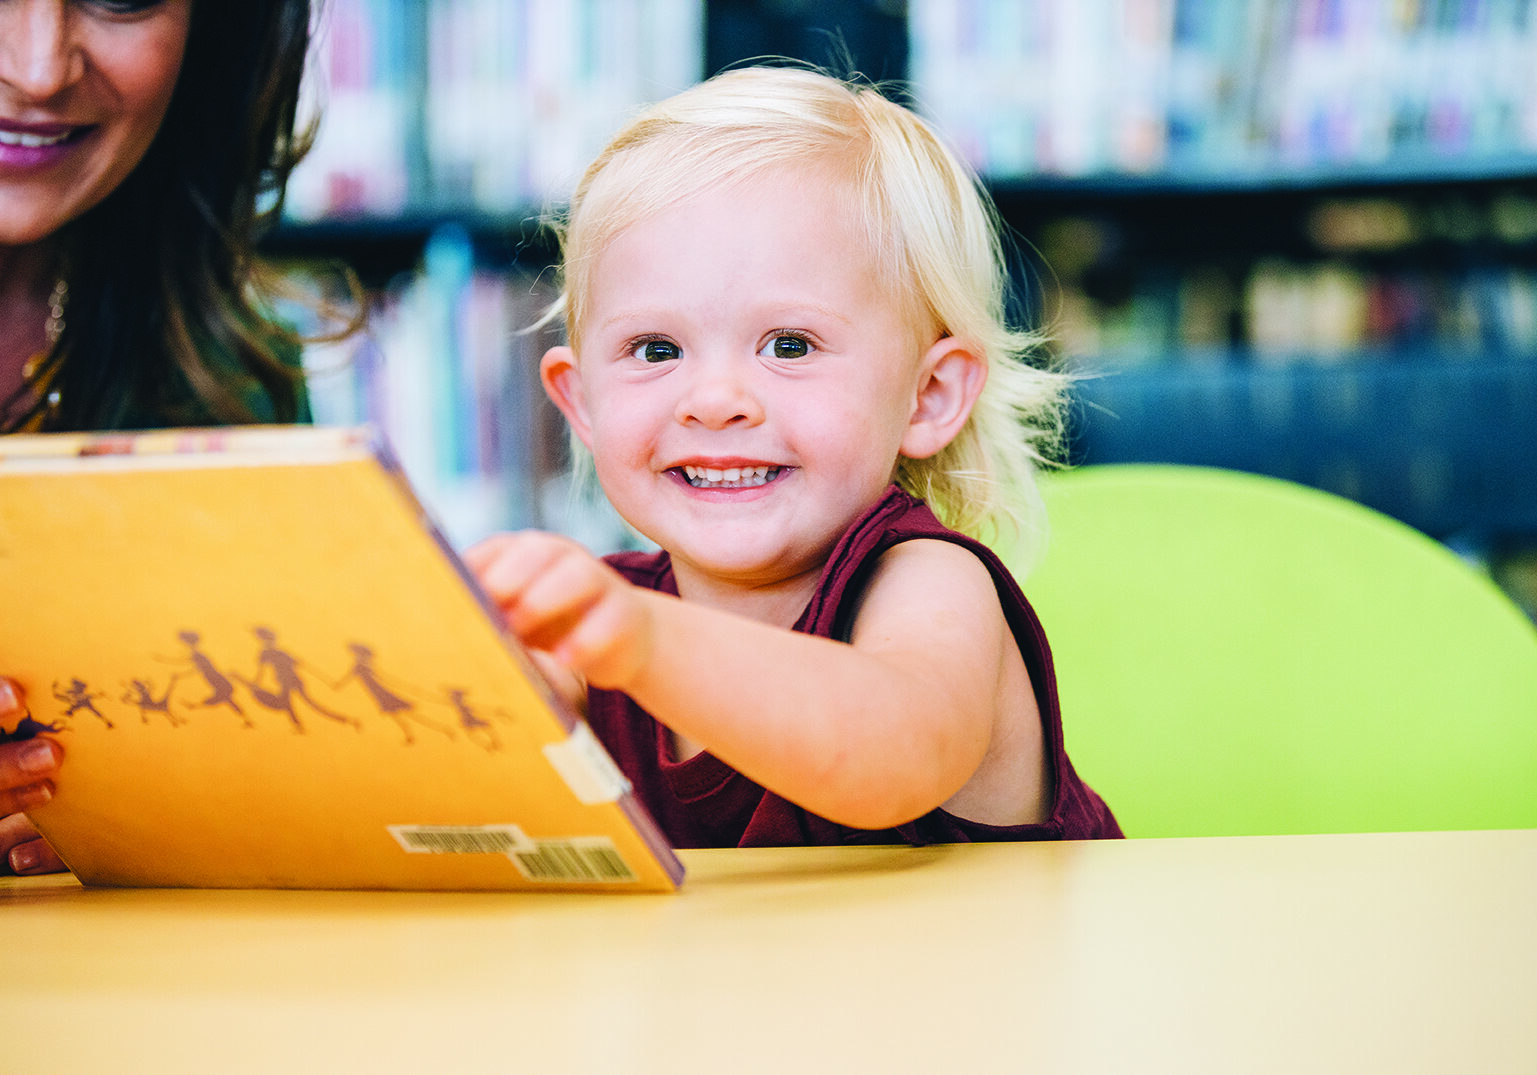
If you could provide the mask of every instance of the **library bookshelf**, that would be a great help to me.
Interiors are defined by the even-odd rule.
[[[533,378],[547,335],[526,332],[548,301],[551,246],[538,221],[563,198],[580,167],[627,111],[738,61],[773,53],[856,68],[899,87],[976,166],[1011,230],[1020,315],[1052,329],[1052,357],[1082,374],[1071,443],[1075,462],[1181,461],[1274,473],[1362,500],[1494,564],[1537,560],[1537,280],[1537,64],[1537,0],[1415,5],[1385,0],[913,0],[899,5],[841,0],[809,5],[697,0],[331,0],[310,83],[325,120],[315,155],[294,179],[287,218],[267,249],[296,268],[335,257],[360,271],[377,299],[370,332],[346,352],[319,347],[312,363],[321,418],[380,420],[399,442],[404,464],[457,538],[505,525],[555,525],[603,545],[627,538],[601,507],[562,495],[563,437]]]

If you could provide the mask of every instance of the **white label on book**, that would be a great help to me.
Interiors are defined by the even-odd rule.
[[[519,852],[533,850],[536,846],[517,825],[510,824],[457,826],[447,825],[388,825],[388,831],[407,853],[456,854],[503,854],[511,856]]]
[[[509,856],[526,879],[537,882],[586,882],[609,883],[631,882],[639,880],[609,837],[598,835],[533,840],[534,849],[509,852]]]
[[[545,746],[544,753],[578,800],[585,805],[613,802],[630,790],[630,784],[588,726],[580,722],[566,741]]]

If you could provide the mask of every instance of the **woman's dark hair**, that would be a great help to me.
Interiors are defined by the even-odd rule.
[[[259,233],[280,214],[285,181],[310,144],[310,130],[296,130],[297,103],[310,36],[311,0],[204,0],[194,3],[182,70],[162,127],[141,163],[119,187],[62,233],[68,308],[63,332],[48,357],[44,381],[58,402],[38,405],[42,428],[56,430],[113,429],[149,416],[160,426],[255,421],[249,402],[265,399],[266,420],[289,422],[298,416],[300,392],[295,364],[282,359],[299,347],[299,337],[276,323],[257,293],[264,274],[254,252]]]

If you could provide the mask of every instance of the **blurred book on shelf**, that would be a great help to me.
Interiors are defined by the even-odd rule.
[[[310,59],[303,85],[305,114],[323,116],[312,149],[290,179],[285,211],[291,219],[310,220],[325,216],[393,216],[406,211],[411,193],[411,142],[418,120],[417,36],[411,5],[394,0],[328,0],[316,25]]]
[[[1531,0],[1438,3],[1350,0],[911,0],[912,75],[918,98],[985,176],[999,178],[1124,176],[1227,183],[1349,169],[1431,173],[1490,167],[1529,169],[1537,160],[1537,17]]]
[[[1429,203],[1384,195],[1320,199],[1305,216],[1305,235],[1285,255],[1258,249],[1245,257],[1206,258],[1173,251],[1129,254],[1116,221],[1069,217],[1052,221],[1036,240],[1043,260],[1053,270],[1047,285],[1060,347],[1069,358],[1107,368],[1174,362],[1249,361],[1265,364],[1326,364],[1422,357],[1431,353],[1449,358],[1522,357],[1537,360],[1537,196],[1505,193],[1476,206],[1453,194]]]
[[[537,212],[546,202],[562,200],[587,162],[632,109],[685,88],[702,77],[703,0],[330,0],[321,10],[306,99],[324,115],[315,149],[294,174],[286,211],[294,222],[358,216],[388,217],[472,212],[491,217]]]

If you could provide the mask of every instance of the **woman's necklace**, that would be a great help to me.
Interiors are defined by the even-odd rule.
[[[50,294],[48,318],[45,324],[45,335],[50,349],[55,345],[62,334],[65,326],[64,314],[68,295],[68,283],[61,277],[55,284]]]
[[[68,296],[68,286],[64,278],[59,278],[51,292],[48,301],[48,315],[45,325],[46,347],[26,361],[21,372],[27,385],[40,392],[47,387],[37,382],[43,365],[62,335],[65,325],[65,312]],[[59,389],[46,390],[45,411],[51,412],[57,409],[60,401]]]

